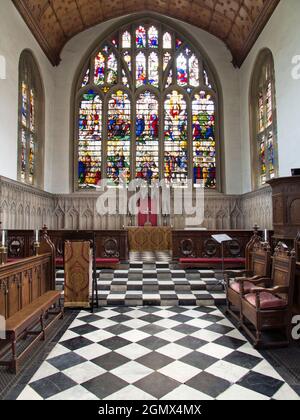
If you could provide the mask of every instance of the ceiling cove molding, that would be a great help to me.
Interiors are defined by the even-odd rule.
[[[117,17],[146,12],[160,14],[186,22],[206,31],[222,40],[232,53],[234,66],[241,67],[247,56],[281,0],[154,0],[150,2],[145,0],[17,0],[12,1],[50,61],[55,66],[59,65],[61,52],[67,42],[81,32],[96,25]]]

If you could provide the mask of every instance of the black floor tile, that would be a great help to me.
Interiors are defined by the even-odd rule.
[[[254,372],[250,372],[242,378],[237,384],[239,385],[252,390],[260,393],[269,397],[273,397],[273,396],[281,387],[285,383],[282,381],[280,381],[271,377],[263,375],[259,373]]]
[[[196,350],[203,346],[207,344],[207,342],[203,340],[199,339],[195,337],[189,336],[187,336],[183,338],[177,341],[176,340],[176,344],[186,347],[190,349]]]
[[[154,370],[158,370],[167,365],[175,361],[173,359],[162,354],[156,352],[152,352],[144,356],[135,361],[146,366]]]
[[[127,363],[131,360],[119,354],[114,352],[107,353],[109,354],[104,355],[92,360],[92,362],[99,366],[100,367],[108,371],[110,371]]]
[[[215,398],[226,390],[230,386],[229,382],[223,379],[210,374],[206,372],[202,372],[196,376],[187,382],[186,381],[186,385],[191,387],[214,398]]]
[[[166,376],[156,372],[152,374],[135,383],[135,386],[139,388],[158,399],[159,399],[166,395],[172,391],[180,385],[178,382]]]
[[[121,379],[110,373],[106,373],[89,381],[82,384],[82,386],[95,395],[100,399],[103,399],[116,392],[129,385],[128,383]]]
[[[90,345],[95,343],[81,336],[70,339],[59,343],[70,350],[74,351]]]
[[[223,359],[225,361],[248,369],[252,369],[259,364],[262,360],[262,359],[242,352],[236,351],[234,351],[234,352],[230,354]]]
[[[145,338],[141,341],[140,341],[137,343],[151,350],[156,350],[164,346],[169,344],[169,342],[158,337],[153,336]]]
[[[219,360],[211,356],[195,351],[180,359],[181,362],[188,364],[195,367],[199,369],[205,370]]]
[[[49,360],[48,361],[49,363],[59,370],[62,371],[80,364],[86,362],[86,359],[85,359],[73,352],[68,352],[70,353],[67,353]]]
[[[46,399],[64,391],[77,385],[77,384],[68,377],[62,373],[58,373],[48,377],[32,383],[30,385],[42,398]]]
[[[112,337],[99,343],[100,344],[105,347],[111,350],[116,350],[126,346],[130,344],[132,344],[133,343],[121,337],[117,336],[116,337]]]

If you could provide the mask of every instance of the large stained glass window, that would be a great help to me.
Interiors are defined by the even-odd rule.
[[[42,84],[37,64],[31,52],[26,50],[21,54],[19,68],[19,140],[18,165],[18,174],[20,181],[28,184],[42,187],[42,172],[43,164],[42,160],[43,140],[43,91]]]
[[[217,187],[217,158],[218,130],[215,112],[218,98],[212,74],[207,64],[196,49],[176,31],[158,21],[150,20],[125,26],[100,43],[83,68],[78,83],[76,102],[79,107],[76,112],[78,119],[76,137],[79,167],[76,161],[76,189],[95,189],[99,180],[107,177],[113,186],[117,186],[121,175],[128,180],[136,178],[150,182],[159,179],[165,179],[169,184],[184,185],[188,179],[194,177],[195,184],[202,180],[206,188],[213,189]]]
[[[272,54],[269,50],[263,50],[258,57],[252,79],[252,90],[251,95],[252,107],[251,111],[252,117],[253,141],[252,153],[253,165],[253,187],[259,187],[265,185],[267,181],[278,176],[277,132],[276,122],[275,87],[274,64]]]

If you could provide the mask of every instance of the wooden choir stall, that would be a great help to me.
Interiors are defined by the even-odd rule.
[[[0,267],[0,315],[5,318],[5,328],[6,338],[0,341],[0,365],[6,366],[14,373],[18,372],[19,364],[24,360],[28,353],[37,342],[45,339],[47,331],[63,316],[63,309],[61,301],[61,293],[55,290],[55,249],[48,236],[44,233],[40,243],[35,242],[36,251],[36,255],[7,262],[3,261]],[[32,340],[28,340],[31,336],[35,338]]]

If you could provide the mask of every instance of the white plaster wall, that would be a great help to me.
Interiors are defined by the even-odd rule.
[[[292,70],[294,66],[292,63],[293,56],[300,55],[300,0],[282,0],[275,11],[269,22],[257,41],[243,65],[240,71],[241,100],[241,142],[243,177],[242,184],[243,192],[247,192],[251,190],[251,176],[249,113],[249,89],[251,76],[257,56],[262,49],[268,47],[272,52],[274,57],[275,67],[278,132],[279,162],[279,166],[280,176],[290,176],[290,168],[300,168],[300,76],[296,81],[292,76]],[[300,75],[300,69],[297,73]]]
[[[0,175],[8,177],[14,180],[17,180],[17,143],[18,99],[18,81],[19,77],[18,73],[19,59],[21,52],[25,49],[30,49],[33,53],[39,65],[43,82],[44,84],[46,105],[45,112],[45,151],[44,186],[46,190],[50,191],[52,182],[52,158],[54,145],[53,141],[54,105],[54,95],[55,91],[54,70],[20,15],[10,0],[0,0],[0,56],[3,57],[6,64],[6,79],[0,78]]]
[[[54,133],[53,172],[54,176],[51,190],[56,193],[69,193],[72,189],[72,172],[69,158],[72,154],[72,147],[70,147],[70,133],[72,129],[70,112],[74,112],[70,107],[74,77],[80,64],[90,47],[99,37],[119,20],[115,19],[99,25],[78,35],[68,42],[62,53],[62,63],[55,69],[56,89],[56,97]],[[176,24],[189,31],[202,47],[217,71],[223,93],[224,139],[225,169],[224,192],[231,194],[239,194],[242,190],[241,163],[240,130],[239,76],[237,71],[231,64],[232,57],[224,43],[208,33],[193,26],[177,21]]]

